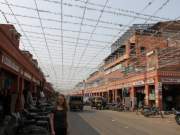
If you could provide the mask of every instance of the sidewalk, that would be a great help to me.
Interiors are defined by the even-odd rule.
[[[163,117],[162,119],[160,115],[156,116],[152,116],[148,117],[143,116],[139,111],[138,115],[137,112],[122,112],[114,111],[112,112],[116,113],[120,115],[123,115],[123,117],[134,118],[145,120],[150,120],[154,121],[155,120],[161,122],[167,122],[172,123],[170,122],[175,123],[176,123],[175,120],[175,115],[173,114],[167,115],[163,115]],[[106,110],[110,112],[112,110]]]

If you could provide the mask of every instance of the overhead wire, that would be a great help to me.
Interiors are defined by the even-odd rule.
[[[151,0],[151,1],[146,4],[148,5],[144,5],[146,6],[139,12],[143,13],[148,7],[152,5],[155,0]],[[118,36],[122,34],[123,31],[124,33],[124,30],[128,27],[124,26],[122,30],[119,30],[119,32],[116,36],[112,37],[115,38],[111,41],[114,42],[114,40],[116,40]],[[133,18],[131,18],[133,19],[129,21],[127,25],[131,25],[137,18],[135,17]],[[149,17],[149,19],[150,19],[150,18]]]
[[[7,24],[9,23],[9,22],[4,12],[0,9],[0,12],[3,16]]]
[[[144,23],[146,24],[152,17],[153,16],[156,15],[156,14],[166,6],[167,6],[167,5],[170,1],[171,0],[167,0],[152,14],[152,16],[151,15],[147,20],[146,19]]]
[[[148,19],[146,18],[150,16],[151,15],[145,15],[140,13],[134,12],[136,11],[131,11],[120,9],[117,10],[121,11],[125,12],[125,13],[114,11],[108,10],[104,10],[104,12],[112,15],[121,16],[131,17],[135,16],[140,19],[144,20]],[[76,4],[68,3],[64,2],[63,4],[70,7],[75,7],[83,9],[83,6]],[[152,16],[152,18],[156,18],[156,19],[152,19],[152,21],[159,21],[163,19],[164,21],[164,19],[166,20],[170,20],[166,18],[163,18]],[[58,4],[59,2],[60,1],[52,0],[43,0],[41,1],[46,1],[46,2]],[[92,8],[88,7],[87,10],[94,11],[102,12],[101,11],[101,10],[97,8]],[[89,2],[87,3],[92,5],[92,1],[91,3]],[[99,4],[94,4],[93,2],[93,5],[101,5]],[[132,13],[136,15],[132,15],[129,13]],[[99,6],[102,8],[103,6],[104,5]],[[139,16],[142,15],[143,15],[143,17]],[[84,0],[83,4],[85,2]],[[159,20],[156,20],[157,18]]]
[[[20,29],[26,38],[33,51],[35,55],[41,64],[43,68],[44,67],[36,52],[34,47],[32,45],[30,41],[30,40],[26,34],[24,30],[20,24],[20,23],[17,17],[15,16],[13,11],[7,0],[4,0],[6,3],[9,9],[16,21]],[[21,43],[23,43],[22,40]],[[22,44],[23,46],[25,45],[23,44]]]
[[[87,4],[88,0],[86,0],[86,2],[84,8],[82,17],[79,30],[78,33],[77,40],[76,38],[75,48],[73,53],[72,60],[69,73],[68,78],[70,76],[72,72],[72,68],[74,64],[74,60],[76,55],[77,48],[79,44],[79,41],[80,35],[82,32],[83,23],[86,12]]]
[[[166,6],[169,1],[170,0],[168,0],[160,6],[153,14],[152,16],[154,16],[156,14]],[[149,6],[151,5],[153,1],[150,2],[151,4],[148,3],[147,7],[146,5],[145,8],[142,9],[144,10]],[[131,23],[136,19],[138,18],[133,18],[132,21],[131,21],[126,25],[130,25],[130,23]],[[146,20],[144,24],[146,24],[148,21],[148,19],[152,18],[151,17],[151,16],[147,19],[147,22]],[[135,64],[134,62],[132,65]],[[81,71],[82,73],[82,68]],[[96,55],[95,54],[95,56],[96,56]],[[93,59],[92,58],[92,60],[93,60]],[[87,62],[87,64],[88,64],[88,63]],[[91,72],[92,72],[92,71],[91,70]],[[88,74],[89,74],[89,73],[88,72]]]
[[[21,23],[21,26],[24,26],[32,28],[39,28],[42,26],[29,24]],[[116,35],[101,33],[94,33],[94,35],[101,36],[112,37]],[[44,29],[51,30],[57,30],[55,31],[62,30],[60,28],[56,27],[53,27],[43,26]],[[78,33],[80,32],[76,30],[66,29],[62,29],[64,31],[69,32]],[[90,32],[86,31],[81,31],[81,33],[86,34],[92,34]],[[15,25],[18,23],[10,22],[10,23]]]
[[[44,39],[45,43],[48,53],[50,60],[51,65],[55,76],[57,78],[56,70],[55,70],[52,57],[51,54],[47,41],[45,32],[43,26],[42,20],[41,19],[40,14],[38,10],[38,7],[37,2],[38,1],[34,0],[35,6],[37,10],[38,18],[39,16],[39,21],[41,26],[42,32]]]
[[[103,52],[106,47],[105,47],[97,53],[89,62],[88,61],[86,65],[88,65],[92,60],[93,62],[93,58],[94,60],[99,54]],[[141,13],[145,11],[143,10],[145,10],[150,6],[151,6],[154,1],[155,0],[153,0],[149,2],[148,3],[140,12],[141,12]],[[127,26],[128,26],[138,18],[134,17],[127,25],[123,27],[122,31],[119,32],[125,31],[126,27]],[[114,36],[112,41],[111,42],[112,45],[114,41],[114,37],[116,39],[118,35],[119,37],[119,35],[118,33],[116,36]],[[82,69],[81,68],[81,70],[82,70]],[[92,71],[91,70],[91,72],[92,72]],[[89,74],[89,73],[88,72],[88,74]]]
[[[63,79],[64,74],[63,76],[64,72],[64,71],[63,67],[64,69],[63,65],[64,61],[63,63],[64,58],[63,54],[64,52],[63,48],[64,50],[63,41],[63,6],[62,2],[63,4],[63,0],[61,0],[61,51],[62,55],[61,53],[62,57],[62,81]]]
[[[168,63],[166,59],[167,64],[166,62],[164,65],[158,65],[160,66],[157,68],[161,68],[169,65],[169,64],[173,65],[171,64],[177,64],[177,60],[180,60],[178,59],[174,60],[176,61],[172,61],[171,58],[169,62],[168,60]],[[131,57],[131,63],[127,66],[138,66],[139,62],[140,61],[134,61],[134,59],[138,58],[136,55],[135,57]],[[133,71],[133,73],[144,72],[145,72],[147,67],[145,66],[147,66],[146,63],[147,62],[146,58],[144,64],[143,63],[139,63],[144,65],[139,65],[142,67],[144,66],[141,71]],[[164,57],[168,55],[170,56],[170,54],[173,58],[172,53],[175,55],[176,55],[175,52],[169,51],[165,51],[167,52],[160,55],[162,58],[162,56],[167,59],[168,58]],[[171,22],[167,23],[163,28],[162,26],[161,30],[166,28],[174,22]],[[158,51],[160,53],[161,52],[165,50],[169,49],[171,48],[165,48],[161,49]],[[146,51],[140,54],[142,55],[140,56],[144,55],[144,59],[147,52]],[[179,48],[174,51],[179,52],[180,50],[180,48]],[[150,36],[155,36],[156,33],[155,33]],[[176,19],[180,18],[180,16],[175,19],[173,20],[178,20]],[[178,34],[180,34],[180,32],[175,33]],[[155,45],[158,45],[156,46],[160,45],[160,43]],[[158,53],[158,58],[159,56],[159,55]],[[132,74],[132,72],[129,73]]]
[[[118,11],[119,10],[118,8],[118,10],[114,8],[112,9],[115,10],[116,10],[119,12],[126,12],[127,11],[127,14],[129,11],[129,15],[130,14],[136,14],[135,16],[134,17],[138,15],[138,12],[137,14],[135,12],[133,13],[133,11],[131,12],[130,10],[123,11]],[[89,8],[86,10],[98,11],[99,10],[99,13],[100,11],[98,8],[98,10],[93,10],[96,8]],[[70,5],[67,3],[63,3],[65,2],[61,3],[61,5],[66,5],[70,7],[71,5],[72,7],[71,3]],[[82,7],[84,6],[81,5],[77,6],[77,4],[76,4],[72,6],[77,7],[81,6],[81,9],[84,9]],[[157,19],[162,20],[160,19],[165,20],[170,20],[165,18],[164,19],[162,18],[157,18],[155,19],[159,20]],[[97,5],[93,5],[95,6],[99,6],[100,7],[101,4],[99,4],[93,3]],[[54,0],[41,0],[44,1],[51,1],[51,2]],[[113,23],[115,24],[110,24],[112,25],[116,24],[117,27],[118,25],[117,24],[119,23]],[[81,1],[82,3],[82,0],[73,0],[76,1]],[[89,2],[88,2],[88,5],[90,3],[91,6],[92,2]],[[108,6],[106,6],[110,9],[112,7]],[[57,37],[63,35],[61,34],[62,35],[57,35]],[[57,20],[59,24],[61,22]],[[52,38],[54,34],[52,34],[51,36]],[[47,12],[44,12],[42,9],[42,13],[43,12],[45,13]],[[82,31],[79,33],[84,33]],[[39,12],[41,12],[40,10],[39,10],[38,8]],[[149,16],[151,15],[147,16],[147,17],[151,17]],[[124,26],[126,25],[123,25],[120,27]],[[89,32],[86,33],[91,34]],[[51,40],[55,40],[57,39],[53,39]],[[152,21],[154,20],[149,19]],[[51,38],[47,39],[49,38],[46,39],[48,40]],[[86,20],[86,18],[83,19]],[[94,26],[92,25],[91,25],[92,27]],[[52,28],[50,27],[49,27],[50,29]],[[65,31],[64,28],[63,31]],[[35,34],[38,35],[38,33]],[[96,33],[92,34],[95,35],[95,34]],[[76,24],[78,25],[77,22]],[[106,24],[108,23],[103,23]],[[119,13],[118,15],[120,15]],[[142,14],[141,16],[143,16]],[[131,18],[133,18],[132,16]],[[154,18],[153,16],[152,18]],[[72,22],[71,24],[73,24]],[[129,27],[128,25],[127,27]],[[46,29],[45,27],[44,29]],[[77,30],[76,32],[78,32]],[[71,39],[70,37],[69,39]],[[87,39],[86,41],[88,41]],[[69,40],[68,42],[70,42]],[[79,43],[78,44],[79,46]]]
[[[89,47],[94,50],[95,49],[103,49],[105,47],[108,49],[110,49],[110,47],[108,46],[104,46],[99,44],[98,46],[98,44],[96,45],[90,44],[94,46]],[[52,40],[52,41],[48,39],[47,40],[51,45],[51,47],[57,47],[57,44],[59,43],[56,43],[61,41],[59,40]],[[74,42],[64,41],[64,45],[68,45],[65,47],[73,47],[74,49],[75,45],[72,45],[76,43],[77,42]],[[30,40],[38,44],[43,44],[42,41],[43,40],[36,40],[39,38],[37,37],[36,39],[32,39]],[[80,43],[78,47],[79,48],[83,48],[84,47],[84,43]],[[23,37],[22,39],[26,41],[25,37],[24,39]],[[35,48],[39,48],[41,47],[37,47]],[[41,36],[40,38],[42,39]],[[30,35],[29,37],[31,37]]]
[[[147,17],[153,16],[152,17],[152,18],[156,18],[164,20],[169,20],[171,19],[167,18],[156,16],[145,14],[141,12],[137,12],[132,10],[123,9],[117,8],[110,6],[105,7],[108,9],[109,9],[121,12],[131,13],[139,16],[140,15]],[[98,4],[93,2],[88,2],[88,4],[94,6],[99,7],[103,7],[103,5],[102,4]],[[84,1],[82,0],[70,0],[73,1],[84,3]],[[150,4],[151,6],[152,2],[148,2],[147,6],[144,8],[147,8]],[[45,1],[49,1],[51,0],[47,0]]]
[[[108,2],[108,0],[106,0],[106,1],[103,8],[102,9],[100,14],[98,18],[98,20],[95,25],[93,29],[87,44],[86,45],[86,46],[81,55],[78,63],[77,66],[79,66],[79,64],[82,59],[83,58],[88,47],[90,42],[91,42],[91,38],[92,38],[94,33],[96,29],[103,14],[106,6]],[[74,77],[74,72],[73,75],[72,77]]]
[[[27,30],[24,32],[29,33],[36,35],[42,35],[42,33],[33,31],[29,31]],[[46,33],[46,36],[54,37],[58,37],[62,35],[53,34],[49,33]],[[111,42],[104,41],[94,40],[90,40],[93,42],[102,43],[106,43],[107,44]],[[64,38],[71,39],[76,39],[76,37],[72,36],[63,36]],[[81,38],[78,40],[84,41],[88,41],[88,39]]]
[[[40,36],[37,36],[27,35],[32,38],[32,41],[37,41],[38,43],[38,41],[42,43],[41,40],[44,38]],[[101,44],[90,44],[91,46],[89,47],[94,48],[103,48],[107,45]],[[60,40],[51,38],[47,38],[48,41],[51,41],[51,43],[55,43],[60,42]],[[76,42],[65,40],[64,39],[64,43],[67,43],[65,44],[70,43],[67,45],[74,46],[76,45],[69,45],[71,44],[75,44]],[[85,43],[81,42],[79,42],[79,46],[77,47],[84,47]],[[107,46],[107,48],[110,48],[110,46]],[[24,39],[26,38],[21,37]]]
[[[25,18],[34,19],[38,19],[38,17],[27,15],[17,14],[13,14],[16,16]],[[58,23],[61,23],[61,21],[56,19],[44,18],[41,17],[41,20],[46,21]],[[118,30],[117,27],[104,26],[102,25],[98,27],[100,28],[109,30],[113,30],[117,31]],[[81,23],[69,21],[63,21],[64,24],[81,25],[79,24]],[[93,29],[94,25],[89,24],[85,23],[82,24],[83,26],[92,27]],[[13,15],[9,13],[4,13],[7,15],[13,16]]]
[[[36,9],[31,7],[24,6],[15,4],[9,4],[12,6],[18,8],[20,8],[28,10],[36,11]],[[123,26],[125,25],[121,24],[115,22],[111,22],[106,20],[105,22],[105,20],[101,20],[100,23],[105,24],[117,26],[120,27],[118,26]],[[61,13],[59,12],[53,12],[49,10],[39,9],[41,10],[37,10],[41,13],[45,13],[55,15],[61,15]],[[70,14],[63,14],[64,17],[73,18],[77,19],[82,20],[82,17],[81,16],[77,16]],[[96,19],[84,17],[84,20],[92,22],[96,22],[97,20]],[[6,6],[6,3],[0,2],[0,4],[5,4]]]

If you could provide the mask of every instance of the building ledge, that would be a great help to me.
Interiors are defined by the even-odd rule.
[[[104,68],[106,70],[112,67],[125,60],[129,58],[128,54],[124,54],[124,55],[118,58],[114,61],[110,63],[105,65]]]

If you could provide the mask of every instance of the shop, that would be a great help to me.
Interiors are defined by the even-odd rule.
[[[136,98],[136,102],[135,105],[139,106],[137,107],[142,107],[143,106],[145,102],[144,103],[145,99],[145,82],[142,80],[138,81],[137,81],[133,83],[134,89],[134,97]]]
[[[109,103],[112,103],[113,101],[113,90],[109,90],[109,94],[108,92],[109,96],[109,99],[108,97]]]
[[[117,99],[116,99],[119,104],[121,102],[122,104],[122,96],[123,98],[122,93],[122,89],[117,89]]]
[[[19,85],[18,78],[18,74],[20,70],[20,67],[9,57],[7,55],[1,54],[1,59],[0,66],[1,64],[0,73],[0,88],[1,104],[3,107],[3,111],[5,116],[6,115],[10,113],[15,112],[16,108],[16,104],[18,96],[19,88],[18,83]]]
[[[17,80],[18,76],[17,75],[10,72],[4,69],[1,69],[0,74],[1,78],[0,82],[1,80],[1,87],[0,85],[1,88],[0,89],[3,90],[8,91],[14,93],[12,92],[17,92],[18,88],[17,83],[18,85],[18,78]]]
[[[27,72],[24,72],[24,89],[26,89],[32,92],[33,92],[32,80],[32,76]]]
[[[155,82],[153,78],[149,78],[151,79],[147,79],[146,83],[147,87],[146,98],[146,105],[148,105],[152,107],[156,105],[156,101],[155,88],[154,82],[155,84]]]
[[[34,60],[32,56],[29,52],[25,51],[24,50],[24,54],[23,51],[19,49],[19,45],[20,37],[16,38],[12,35],[17,33],[13,25],[7,24],[1,24],[0,27],[0,79],[0,91],[1,97],[0,99],[10,99],[10,101],[4,103],[9,104],[10,108],[11,112],[12,112],[23,109],[23,90],[26,89],[32,90],[33,92],[37,90],[37,86],[38,88],[39,86],[42,91],[42,85],[40,84],[41,80],[46,81],[44,77],[42,72],[40,71],[38,67],[38,63],[33,63]],[[7,98],[3,95],[6,94],[6,96],[8,92],[9,97]],[[4,107],[8,110],[9,107]],[[34,79],[34,81],[32,77],[36,77]]]
[[[154,101],[156,100],[155,95],[155,87],[152,83],[152,85],[148,85],[149,95],[149,103],[148,101],[149,106],[152,106],[150,107],[155,106],[156,102]]]
[[[172,110],[172,108],[175,108],[179,110],[180,108],[180,78],[161,78],[162,84],[162,100],[163,110],[168,111]]]
[[[132,107],[131,94],[131,87],[124,87],[126,88],[122,88],[122,102],[126,107],[131,108]]]

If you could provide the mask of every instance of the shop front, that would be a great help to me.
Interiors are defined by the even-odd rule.
[[[18,96],[19,88],[18,74],[20,70],[20,68],[16,62],[11,59],[11,58],[4,54],[1,54],[0,71],[0,93],[1,99],[0,99],[1,104],[3,107],[4,115],[6,115],[10,113],[15,112],[16,108],[16,104]]]
[[[162,100],[163,110],[168,111],[172,110],[172,108],[174,108],[180,110],[180,78],[175,78],[175,77],[173,78],[167,77],[165,78],[161,78],[162,86]]]
[[[134,96],[136,100],[135,104],[134,105],[140,108],[144,105],[145,101],[145,95],[146,97],[145,90],[145,82],[142,80],[138,81],[137,81],[133,83],[134,89]]]
[[[151,79],[147,79],[146,83],[147,87],[146,98],[146,105],[148,105],[152,107],[156,105],[156,101],[155,88],[154,82],[155,84],[155,82],[153,78],[149,78]]]
[[[113,102],[113,90],[109,90],[108,95],[109,99],[108,97],[108,102],[111,103]]]
[[[124,87],[122,89],[122,104],[125,104],[123,105],[129,108],[131,108],[133,103],[132,104],[131,97],[131,86],[130,85],[132,84],[128,84],[124,85]]]
[[[148,105],[152,107],[155,106],[156,102],[154,101],[156,100],[155,95],[155,87],[152,83],[152,85],[148,85],[149,95],[149,100]]]
[[[122,89],[117,89],[117,99],[116,99],[118,103],[122,103],[122,98],[123,100],[122,96],[123,98]]]

